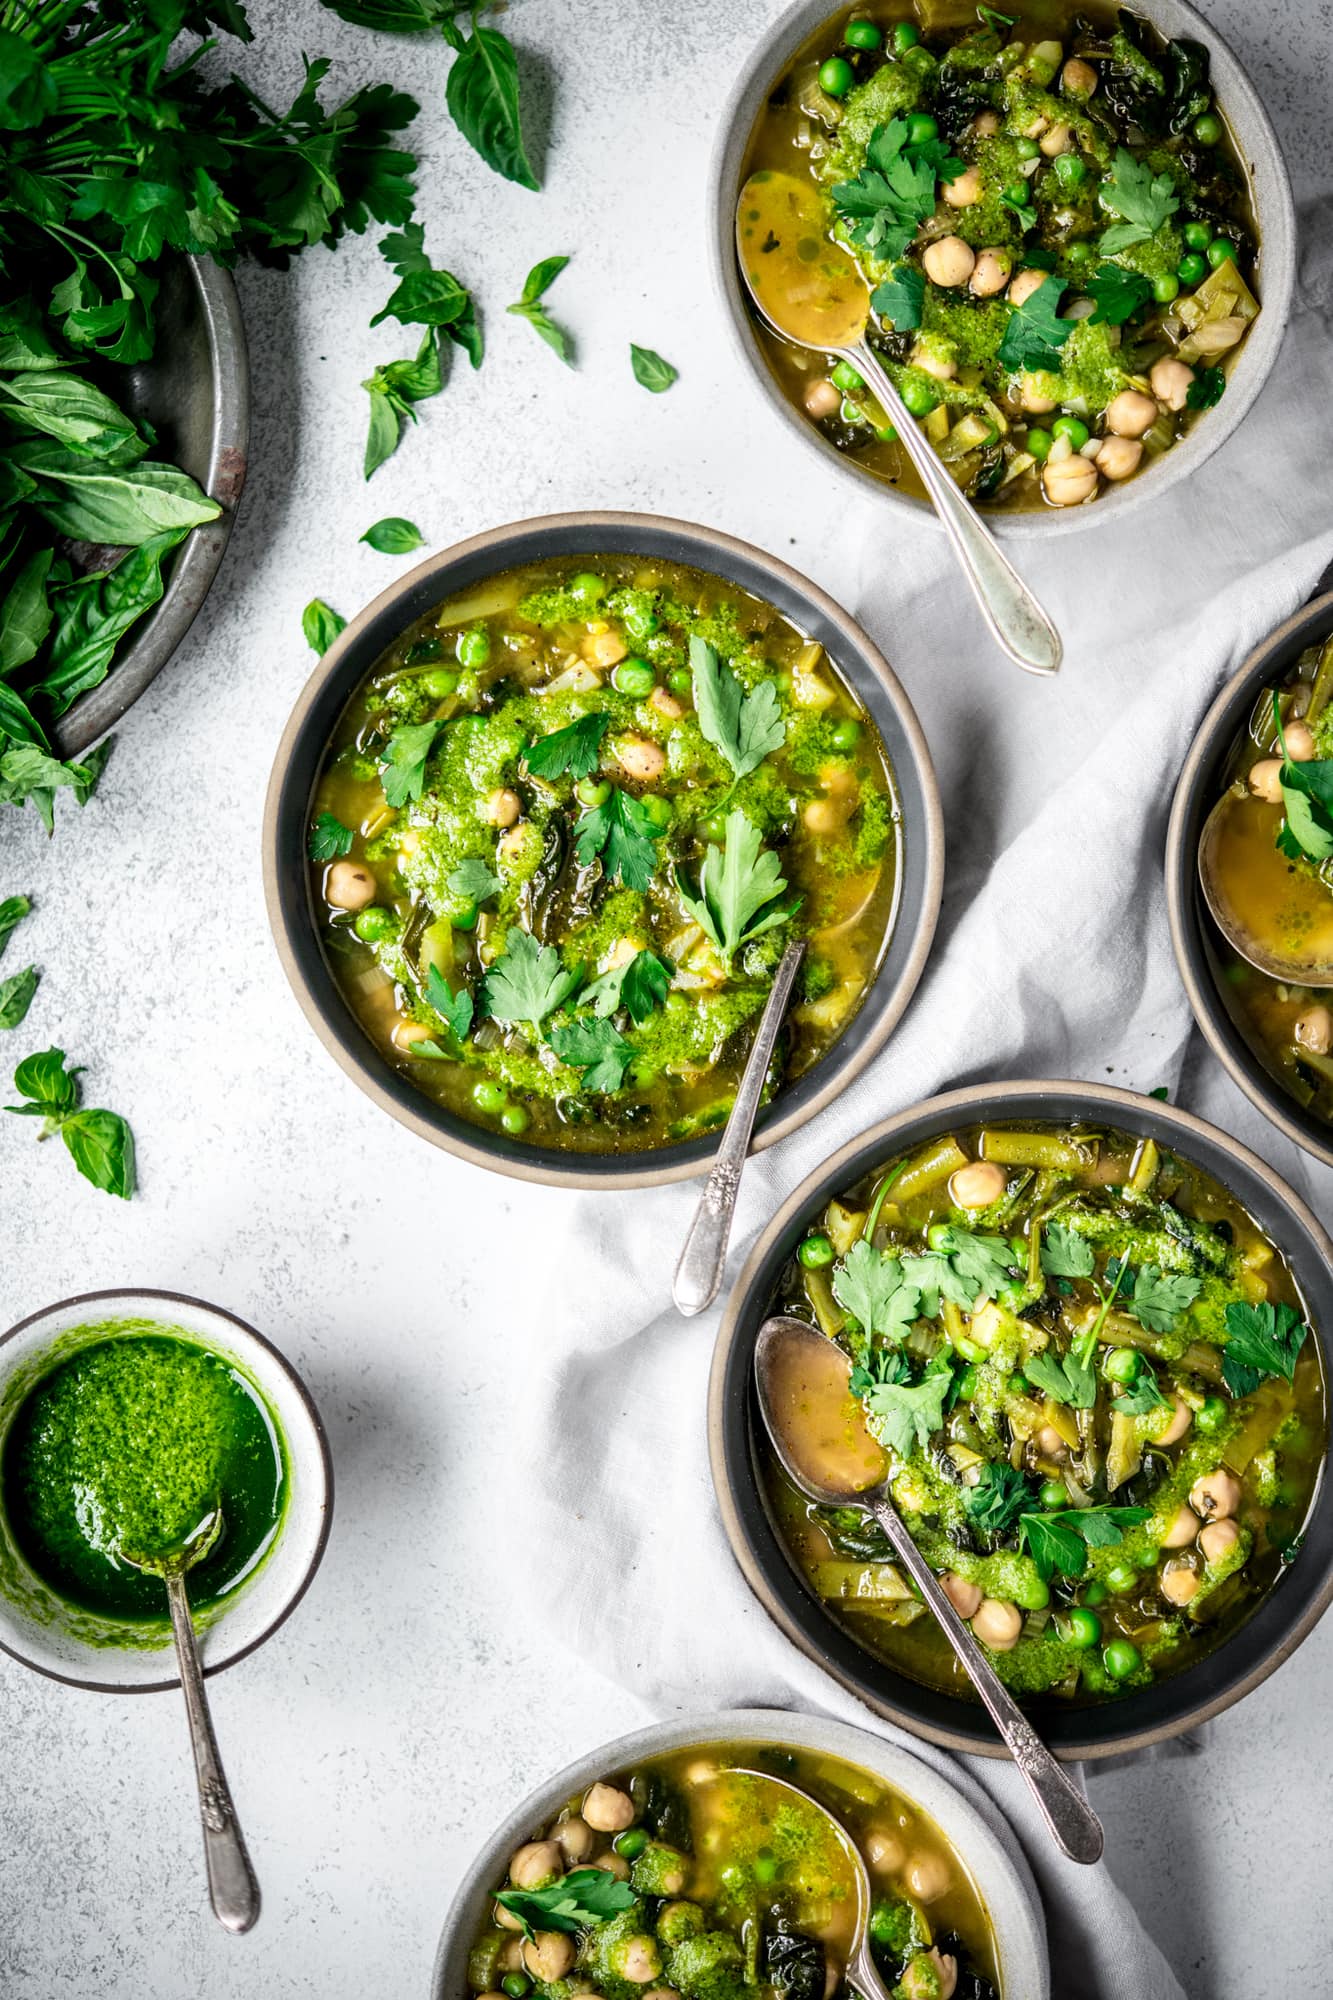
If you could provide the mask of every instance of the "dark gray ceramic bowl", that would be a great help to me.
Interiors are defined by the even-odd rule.
[[[596,1156],[563,1152],[486,1131],[436,1106],[383,1060],[346,1006],[322,951],[310,892],[306,845],[310,801],[327,745],[347,703],[378,659],[404,629],[450,594],[506,569],[554,556],[629,553],[684,563],[720,576],[766,600],[823,647],[859,697],[884,739],[896,780],[900,808],[901,878],[893,935],[870,991],[851,1024],[827,1054],[759,1114],[753,1146],[760,1150],[794,1131],[835,1098],[881,1047],[906,1007],[924,967],[938,916],[943,874],[942,816],[930,756],[913,710],[882,654],[846,612],[807,578],[759,549],[708,528],[662,517],[624,513],[582,513],[538,518],[492,530],[428,559],[384,592],[339,634],[302,693],[279,746],[269,789],[263,833],[265,886],[270,919],[285,971],[309,1022],[343,1069],[372,1099],[413,1131],[474,1164],[515,1177],[574,1188],[639,1188],[705,1173],[720,1142],[716,1133],[655,1150]]]
[[[1333,1166],[1333,1129],[1298,1104],[1249,1038],[1231,1003],[1222,970],[1223,941],[1202,894],[1197,865],[1198,843],[1205,819],[1221,793],[1225,768],[1246,726],[1255,698],[1265,685],[1285,679],[1305,649],[1324,642],[1333,631],[1332,591],[1309,602],[1260,644],[1222,690],[1201,723],[1177,784],[1167,835],[1166,878],[1169,924],[1178,965],[1198,1026],[1236,1083],[1267,1117],[1292,1140],[1325,1163]]]
[[[52,733],[62,756],[78,756],[125,714],[179,646],[199,610],[221,562],[229,538],[246,473],[249,423],[249,379],[247,349],[236,288],[230,274],[208,257],[164,260],[156,309],[160,337],[152,360],[106,376],[104,386],[135,418],[150,421],[157,435],[155,455],[186,470],[223,508],[217,519],[196,527],[174,555],[162,599],[121,648],[106,679],[75,702]]]
[[[763,1497],[756,1450],[760,1422],[753,1394],[753,1347],[785,1264],[829,1197],[887,1160],[949,1130],[988,1119],[1085,1120],[1151,1138],[1198,1164],[1225,1185],[1274,1240],[1289,1261],[1320,1344],[1327,1382],[1333,1334],[1333,1243],[1317,1219],[1262,1160],[1193,1115],[1131,1092],[1085,1083],[1024,1081],[958,1090],[911,1108],[852,1141],[796,1190],[760,1238],[732,1294],[715,1349],[709,1392],[709,1441],[713,1478],[726,1531],[737,1561],[760,1602],[792,1642],[877,1713],[953,1750],[1005,1756],[979,1705],[935,1692],[874,1658],[824,1609],[787,1555]],[[1147,1747],[1197,1725],[1241,1698],[1287,1659],[1333,1601],[1333,1492],[1326,1474],[1320,1479],[1300,1555],[1285,1577],[1230,1639],[1198,1663],[1150,1687],[1098,1706],[1075,1708],[1056,1702],[1034,1702],[1028,1711],[1056,1754],[1065,1759],[1096,1759]]]

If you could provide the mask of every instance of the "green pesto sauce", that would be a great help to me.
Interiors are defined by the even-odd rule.
[[[191,1604],[203,1608],[232,1591],[264,1555],[282,1518],[287,1487],[284,1449],[273,1419],[252,1386],[228,1360],[194,1343],[166,1334],[102,1339],[73,1354],[37,1383],[19,1407],[4,1444],[0,1475],[5,1513],[18,1550],[41,1580],[73,1606],[117,1620],[160,1619],[165,1605],[162,1581],[129,1568],[122,1553],[160,1557],[181,1545],[211,1508],[221,1506],[224,1529],[213,1551],[188,1573]]]

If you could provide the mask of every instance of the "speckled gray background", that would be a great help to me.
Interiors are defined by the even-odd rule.
[[[665,507],[767,543],[852,602],[858,558],[841,486],[768,426],[749,388],[735,385],[703,272],[701,203],[717,108],[739,56],[777,10],[776,0],[521,0],[511,21],[535,71],[550,160],[542,196],[501,184],[459,142],[442,110],[445,51],[376,39],[324,15],[312,0],[253,0],[263,42],[241,64],[278,94],[295,87],[300,51],[334,55],[341,87],[385,75],[417,92],[428,246],[482,293],[492,346],[481,375],[461,371],[369,491],[360,482],[364,374],[409,344],[366,324],[389,287],[368,241],[306,256],[293,272],[241,274],[255,376],[254,458],[245,506],[224,571],[187,645],[125,724],[103,789],[81,817],[64,810],[55,843],[6,824],[1,889],[30,889],[40,905],[17,947],[46,969],[24,1046],[58,1041],[89,1067],[89,1097],[132,1113],[141,1149],[142,1194],[126,1208],[89,1189],[19,1122],[0,1131],[6,1228],[0,1307],[7,1322],[77,1289],[136,1282],[199,1292],[255,1321],[304,1368],[331,1431],[339,1487],[332,1545],[313,1593],[276,1641],[214,1685],[218,1725],[266,1894],[264,1921],[246,1941],[224,1939],[206,1913],[182,1719],[175,1698],[116,1699],[62,1690],[0,1660],[0,1990],[8,2000],[285,2000],[421,1994],[452,1879],[479,1832],[554,1762],[647,1718],[642,1703],[561,1655],[558,1634],[532,1629],[491,1526],[495,1494],[526,1472],[506,1436],[511,1328],[597,1309],[561,1256],[571,1197],[479,1176],[401,1133],[343,1079],[307,1032],[277,968],[260,901],[257,835],[272,747],[311,662],[300,641],[300,608],[317,591],[350,614],[400,567],[355,541],[383,513],[409,514],[436,547],[492,522],[564,506]],[[1097,1779],[1113,1863],[1196,2000],[1327,1992],[1326,1843],[1311,1836],[1309,1810],[1332,1786],[1333,1626],[1327,1626],[1190,1761]],[[1301,196],[1325,185],[1333,32],[1332,0],[1215,0],[1211,8],[1270,102]],[[574,253],[550,303],[580,340],[573,374],[502,310],[535,259]],[[683,371],[670,396],[648,399],[628,376],[628,340],[660,347]],[[552,1269],[573,1289],[553,1311]]]

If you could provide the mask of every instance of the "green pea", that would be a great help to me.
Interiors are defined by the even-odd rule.
[[[1069,152],[1057,157],[1054,164],[1057,178],[1064,188],[1073,188],[1078,186],[1085,180],[1087,168],[1084,161],[1077,153]]]
[[[832,370],[830,378],[834,385],[846,395],[863,390],[865,386],[864,379],[852,364],[845,361],[839,361]]]
[[[649,1837],[647,1832],[642,1826],[632,1827],[617,1835],[612,1844],[615,1851],[625,1859],[632,1860],[642,1853],[647,1846]]]
[[[1103,1664],[1108,1675],[1115,1680],[1126,1680],[1135,1673],[1141,1664],[1141,1656],[1137,1647],[1128,1640],[1118,1639],[1108,1643],[1103,1652]]]
[[[1210,266],[1215,269],[1228,260],[1236,261],[1238,254],[1235,244],[1225,237],[1216,237],[1209,243],[1207,251],[1207,260]]]
[[[839,413],[842,421],[846,424],[851,425],[864,424],[867,420],[866,414],[859,404],[849,398],[843,398]]]
[[[1017,1396],[1021,1396],[1025,1394],[1029,1386],[1026,1377],[1020,1372],[1015,1372],[1009,1376],[1006,1385],[1007,1393]]]
[[[1105,1581],[1109,1590],[1116,1594],[1125,1594],[1137,1585],[1137,1572],[1133,1566],[1126,1562],[1117,1562],[1105,1571]]]
[[[900,394],[911,416],[922,418],[928,416],[938,405],[940,398],[923,378],[908,374],[902,385]]]
[[[1123,1385],[1130,1385],[1138,1376],[1142,1365],[1139,1354],[1132,1348],[1115,1348],[1108,1354],[1103,1365],[1103,1372],[1108,1380]]]
[[[818,1269],[826,1267],[833,1262],[834,1252],[832,1242],[826,1233],[816,1231],[802,1241],[798,1251],[798,1259],[806,1269]]]
[[[1090,433],[1087,425],[1076,417],[1062,415],[1055,420],[1051,427],[1054,438],[1067,438],[1073,450],[1078,453],[1089,440]]]
[[[1050,1601],[1050,1588],[1039,1576],[1022,1579],[1014,1593],[1014,1600],[1023,1610],[1034,1610],[1044,1608]]]
[[[1209,243],[1212,239],[1212,228],[1204,221],[1193,221],[1185,224],[1182,234],[1187,249],[1198,251],[1206,250]]]
[[[1028,430],[1025,441],[1025,448],[1038,463],[1043,463],[1048,458],[1054,441],[1050,432],[1043,428],[1037,427]]]
[[[915,45],[904,52],[903,59],[904,63],[923,77],[934,70],[936,66],[935,59],[925,47]]]
[[[688,668],[679,668],[671,671],[666,682],[671,692],[680,697],[688,697],[692,695],[692,674]]]
[[[840,99],[851,89],[855,79],[851,65],[843,57],[835,56],[825,61],[819,69],[819,84],[829,97]]]
[[[1149,1545],[1136,1559],[1138,1568],[1144,1572],[1154,1570],[1160,1558],[1161,1551],[1157,1546]]]
[[[496,1083],[488,1079],[481,1079],[473,1086],[472,1093],[473,1104],[486,1115],[497,1115],[505,1108],[505,1097],[503,1089]]]
[[[855,749],[861,737],[861,724],[859,720],[849,717],[838,721],[831,730],[829,740],[832,747],[839,752],[849,752]]]
[[[881,29],[872,21],[860,17],[848,22],[844,35],[844,40],[847,46],[860,50],[877,50],[882,46],[883,36]]]
[[[920,41],[920,31],[912,22],[902,21],[894,25],[892,40],[895,50],[901,54],[918,45]]]
[[[348,773],[355,781],[363,783],[375,780],[379,775],[378,766],[373,758],[354,751],[350,751],[344,754]],[[339,762],[345,761],[340,757]]]
[[[1208,268],[1206,257],[1198,252],[1192,251],[1182,257],[1177,267],[1177,275],[1182,283],[1188,285],[1198,285],[1206,275]]]
[[[571,579],[568,587],[571,595],[581,608],[588,609],[598,604],[607,593],[607,581],[595,572],[580,572]]]
[[[1096,253],[1094,245],[1086,241],[1078,241],[1069,245],[1065,253],[1067,262],[1074,265],[1080,265],[1090,262]]]
[[[1063,1480],[1053,1479],[1045,1482],[1041,1486],[1039,1496],[1042,1506],[1049,1510],[1063,1509],[1069,1505],[1069,1495]]]
[[[485,666],[491,657],[491,642],[489,633],[484,626],[473,626],[459,635],[456,645],[457,658],[464,668],[475,670]]]
[[[938,121],[928,113],[914,112],[908,116],[907,145],[912,146],[920,146],[937,137],[939,130]]]
[[[651,824],[658,828],[664,829],[672,822],[674,810],[671,800],[659,794],[648,794],[641,799],[640,803]]]
[[[643,607],[631,601],[623,613],[621,621],[630,638],[636,642],[640,642],[650,637],[660,629],[660,618],[651,607]]]
[[[465,932],[470,932],[476,929],[479,916],[479,907],[475,901],[469,901],[449,919],[452,928]]]
[[[531,1988],[531,1982],[524,1974],[515,1972],[506,1975],[501,1982],[501,1990],[508,1996],[508,2000],[523,2000]]]
[[[1105,1585],[1098,1580],[1094,1580],[1085,1586],[1083,1593],[1084,1601],[1089,1605],[1099,1605],[1105,1602],[1108,1594]]]
[[[1015,148],[1018,158],[1028,160],[1038,158],[1040,151],[1039,143],[1036,139],[1021,135],[1015,142]]]
[[[1195,1423],[1198,1430],[1206,1435],[1216,1433],[1227,1421],[1229,1410],[1226,1400],[1219,1395],[1208,1395],[1195,1417]]]
[[[656,683],[656,672],[646,661],[636,656],[629,656],[616,665],[611,674],[612,685],[620,692],[635,698],[642,698],[651,693]]]
[[[1209,147],[1217,145],[1223,136],[1222,121],[1213,113],[1204,113],[1196,119],[1193,126],[1193,135],[1200,144]]]
[[[978,1370],[975,1366],[968,1364],[957,1378],[957,1396],[960,1401],[969,1402],[974,1398],[979,1384]]]
[[[1089,1648],[1099,1643],[1102,1635],[1101,1623],[1094,1612],[1081,1606],[1075,1606],[1066,1615],[1064,1635],[1067,1643],[1079,1649]]]
[[[1160,304],[1168,304],[1178,296],[1180,288],[1180,280],[1176,274],[1167,273],[1159,276],[1152,281],[1154,299]]]
[[[711,842],[720,843],[726,839],[726,817],[720,813],[714,813],[706,818],[701,824],[699,829],[705,839]]]
[[[897,430],[892,424],[874,426],[874,435],[880,442],[894,442],[897,438]]]
[[[459,683],[459,676],[450,669],[435,669],[420,676],[420,686],[433,699],[444,699],[455,693]]]
[[[500,1123],[504,1131],[513,1136],[518,1136],[526,1130],[530,1121],[528,1112],[522,1106],[511,1104],[505,1107],[500,1116]]]
[[[1019,207],[1027,206],[1030,192],[1027,182],[1022,180],[1018,180],[1005,186],[1002,192],[1003,201]]]
[[[660,1071],[658,1066],[645,1058],[639,1058],[631,1066],[629,1073],[633,1086],[638,1089],[645,1090],[651,1087],[658,1079]]]
[[[381,906],[373,905],[362,910],[354,919],[353,928],[358,938],[367,943],[374,943],[386,940],[395,934],[397,929],[397,919],[391,911]]]
[[[599,781],[589,777],[577,781],[574,788],[577,799],[585,808],[592,810],[604,804],[610,795],[611,787],[608,781]]]

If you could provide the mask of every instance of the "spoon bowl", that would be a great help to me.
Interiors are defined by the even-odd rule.
[[[1295,868],[1274,844],[1279,809],[1233,784],[1211,808],[1198,838],[1198,873],[1205,900],[1216,925],[1238,954],[1261,972],[1276,980],[1315,987],[1333,987],[1333,896],[1323,884]]]

